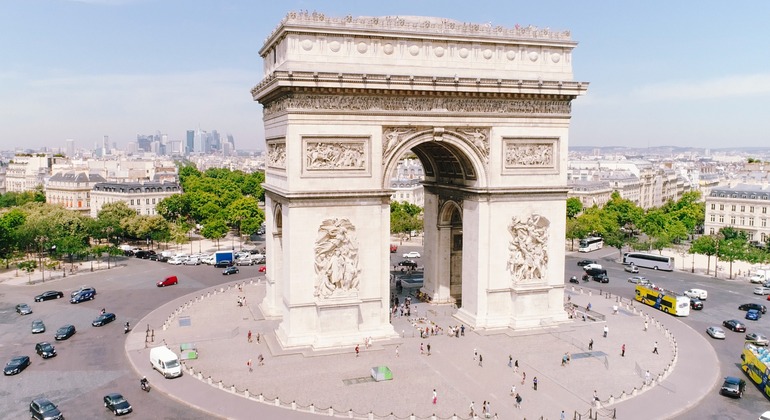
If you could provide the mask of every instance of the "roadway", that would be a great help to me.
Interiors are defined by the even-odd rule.
[[[591,280],[590,287],[601,289],[626,298],[634,298],[635,285],[626,280],[634,275],[642,275],[656,285],[673,291],[682,292],[691,288],[699,288],[708,291],[708,298],[704,303],[704,309],[700,311],[691,311],[688,317],[678,318],[684,323],[704,336],[713,347],[719,359],[722,376],[736,376],[747,381],[746,391],[742,399],[733,399],[719,395],[720,380],[709,395],[679,419],[755,419],[761,413],[770,409],[768,400],[743,372],[740,367],[740,358],[744,342],[745,333],[736,333],[725,328],[726,340],[714,340],[706,334],[706,328],[712,325],[721,326],[723,321],[729,319],[737,319],[747,324],[747,332],[758,332],[766,335],[770,335],[770,313],[757,321],[744,320],[745,311],[738,310],[739,304],[753,302],[768,305],[767,297],[752,294],[755,285],[745,280],[729,280],[692,274],[685,271],[668,272],[642,268],[638,274],[627,273],[621,264],[617,263],[619,256],[617,249],[603,249],[589,253],[576,253],[569,255],[566,260],[566,278],[583,273],[577,263],[581,258],[595,259],[607,269],[611,281],[607,284],[600,284]]]

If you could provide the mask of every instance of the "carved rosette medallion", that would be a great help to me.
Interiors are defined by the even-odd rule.
[[[320,225],[314,247],[315,259],[315,287],[314,296],[321,299],[356,296],[358,292],[360,276],[358,243],[356,236],[356,229],[349,219],[334,218],[324,220]]]
[[[286,169],[286,146],[285,141],[267,141],[267,166],[271,168],[282,169]]]
[[[514,216],[508,228],[510,236],[509,247],[509,258],[507,264],[507,269],[511,275],[512,282],[515,284],[519,283],[536,282],[545,280],[548,263],[548,252],[547,248],[550,222],[544,216],[533,214],[524,221]]]
[[[367,173],[369,166],[369,152],[366,140],[361,138],[306,138],[303,147],[305,173],[322,172],[328,172],[332,171],[345,173],[358,174]]]

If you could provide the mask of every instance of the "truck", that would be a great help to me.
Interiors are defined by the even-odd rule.
[[[233,251],[217,251],[214,256],[214,265],[218,267],[225,265],[231,265],[234,264],[235,256]],[[230,262],[226,264],[225,261]]]
[[[764,268],[755,270],[754,274],[749,279],[751,283],[758,283],[762,284],[768,282],[770,279],[770,269]]]
[[[177,355],[166,346],[159,346],[151,349],[150,352],[150,359],[152,368],[162,374],[166,378],[174,378],[182,376],[182,368]]]

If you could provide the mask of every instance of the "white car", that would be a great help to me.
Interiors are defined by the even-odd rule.
[[[763,286],[759,286],[754,289],[753,293],[757,295],[766,295],[770,294],[770,288]]]
[[[626,265],[624,268],[625,271],[631,273],[639,273],[639,271],[638,267],[633,264],[629,264],[631,265]]]
[[[168,260],[168,263],[174,265],[179,265],[183,264],[185,260],[181,258],[173,257]]]
[[[601,270],[603,269],[602,265],[593,263],[595,264],[588,264],[582,267],[586,271],[594,269],[597,270]]]
[[[413,251],[403,254],[403,258],[420,258],[421,256],[419,252],[415,251]]]
[[[697,289],[693,288],[695,289],[690,289],[684,292],[683,294],[688,297],[691,298],[702,300],[707,300],[708,292],[705,290],[701,289]]]
[[[641,276],[634,276],[630,278],[629,277],[628,282],[635,284],[644,285],[648,285],[651,283],[645,277]]]
[[[711,326],[707,328],[707,334],[713,338],[718,339],[725,339],[725,333],[723,329],[719,327],[715,326]]]
[[[200,260],[196,257],[190,257],[183,262],[184,265],[198,265],[200,264]]]

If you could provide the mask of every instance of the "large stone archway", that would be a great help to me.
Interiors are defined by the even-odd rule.
[[[389,178],[400,156],[409,149],[417,155],[425,169],[425,280],[423,290],[435,302],[457,302],[459,320],[476,328],[534,328],[568,319],[563,309],[563,285],[567,141],[572,100],[586,91],[587,84],[572,81],[571,53],[576,44],[567,33],[534,28],[500,28],[433,18],[330,18],[320,14],[290,13],[267,39],[260,53],[264,60],[264,79],[252,90],[253,98],[263,104],[267,146],[266,195],[267,241],[267,295],[261,306],[265,315],[282,318],[276,334],[283,347],[338,347],[361,342],[363,337],[386,338],[396,335],[389,321]]]

